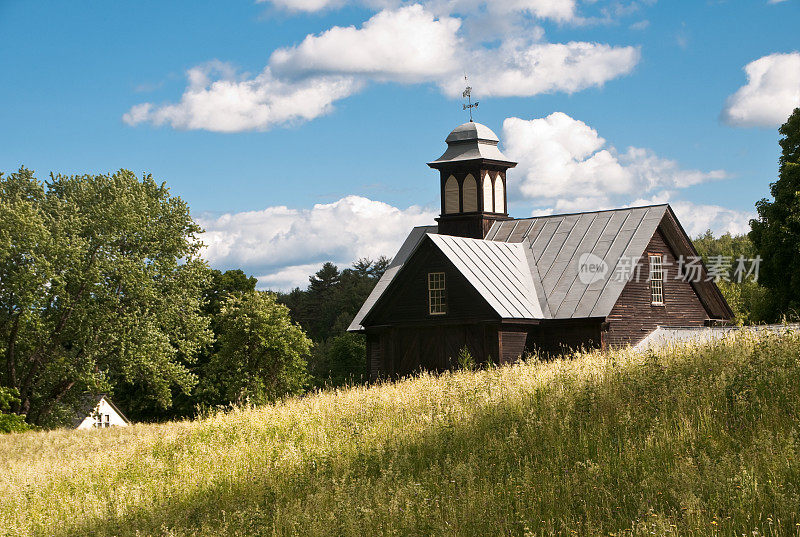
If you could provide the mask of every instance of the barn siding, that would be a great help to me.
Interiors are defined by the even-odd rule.
[[[602,319],[569,319],[567,320],[555,320],[545,321],[540,325],[531,328],[529,332],[526,347],[529,352],[537,353],[545,357],[561,355],[577,349],[589,349],[598,348],[602,345],[601,332]]]
[[[427,325],[460,321],[473,322],[479,320],[499,319],[498,315],[438,248],[429,240],[424,242],[407,262],[403,270],[392,283],[382,299],[364,320],[365,326],[393,325],[411,323],[417,323]],[[446,293],[447,313],[443,315],[428,315],[428,272],[444,272],[446,280]]]
[[[633,279],[627,283],[617,302],[608,317],[608,329],[603,336],[603,344],[607,347],[615,347],[636,344],[659,325],[676,326],[703,326],[709,315],[689,282],[675,279],[677,263],[675,254],[666,243],[660,230],[657,230],[643,255],[640,280]],[[647,254],[662,254],[665,268],[664,295],[664,306],[651,305],[649,277],[649,261]]]

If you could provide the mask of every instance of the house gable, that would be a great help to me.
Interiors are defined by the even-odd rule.
[[[676,326],[703,326],[710,315],[692,284],[682,279],[676,279],[677,261],[678,255],[667,242],[660,227],[654,234],[642,255],[640,267],[625,285],[611,312],[607,317],[608,328],[603,337],[604,345],[614,347],[635,344],[645,337],[659,326],[669,325]],[[662,256],[664,269],[663,296],[663,305],[652,305],[651,300],[651,292],[649,279],[650,269],[649,254],[658,254]]]
[[[370,311],[363,319],[362,325],[368,328],[372,326],[406,324],[429,324],[433,322],[468,322],[480,320],[499,320],[499,316],[480,294],[467,280],[440,249],[429,238],[422,241],[394,278]],[[428,300],[428,274],[434,272],[443,272],[445,276],[445,292],[447,312],[443,315],[430,315]]]

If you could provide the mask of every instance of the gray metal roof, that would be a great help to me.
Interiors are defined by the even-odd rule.
[[[444,154],[436,160],[427,164],[433,167],[446,163],[483,159],[507,163],[513,167],[517,164],[509,160],[498,148],[499,139],[493,131],[484,125],[472,122],[467,122],[454,129],[448,136],[446,140],[448,147]]]
[[[629,278],[623,279],[614,277],[615,270],[621,257],[636,258],[642,255],[668,208],[667,204],[654,206],[538,217],[496,222],[487,235],[486,240],[522,244],[529,257],[532,277],[544,301],[542,307],[545,318],[560,319],[608,316]],[[593,283],[585,284],[579,279],[579,259],[582,254],[593,254],[608,266],[605,275]]]
[[[511,244],[446,235],[428,234],[428,236],[496,312],[504,319],[542,319],[543,315],[537,296],[524,248],[522,244]]]
[[[414,228],[390,266],[358,313],[349,330],[362,330],[361,323],[410,256],[426,236],[438,247],[501,317],[509,319],[559,319],[601,317],[608,316],[633,273],[628,271],[625,278],[619,278],[616,269],[621,258],[636,260],[645,254],[646,248],[665,216],[671,213],[667,204],[582,213],[545,216],[495,222],[484,240],[435,234],[436,226]],[[594,256],[606,265],[606,272],[590,283],[582,283],[580,273],[581,255]],[[698,293],[708,301],[713,290],[698,286]],[[725,318],[728,305],[724,304],[718,315]]]
[[[427,233],[436,233],[438,228],[435,224],[432,226],[421,226],[413,228],[411,232],[408,236],[380,279],[354,318],[347,331],[359,331],[363,329],[361,322],[374,305],[397,274],[410,256]]]

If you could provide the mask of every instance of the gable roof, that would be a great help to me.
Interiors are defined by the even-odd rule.
[[[495,311],[504,319],[540,319],[544,316],[537,298],[530,269],[522,244],[511,244],[461,237],[433,234],[427,234],[433,242]]]
[[[530,268],[540,283],[545,303],[543,307],[546,318],[560,319],[608,316],[615,304],[628,280],[613,277],[620,258],[637,258],[642,255],[668,209],[667,204],[643,207],[537,217],[496,222],[486,236],[486,240],[519,243],[529,250],[533,263]],[[579,280],[579,256],[588,252],[604,261],[608,269],[602,278],[588,285]]]
[[[363,329],[361,323],[365,317],[369,312],[411,255],[425,236],[429,233],[436,233],[439,227],[434,225],[432,226],[420,226],[413,228],[411,232],[408,236],[380,279],[356,315],[348,328],[348,331],[359,331]]]
[[[669,206],[663,204],[649,206],[508,220],[495,222],[484,240],[435,234],[436,226],[414,228],[390,266],[356,316],[348,331],[362,330],[362,322],[408,259],[427,235],[503,319],[558,319],[608,317],[632,274],[626,279],[613,277],[620,258],[637,259],[642,256],[656,231],[660,228],[667,242],[678,255],[698,255],[694,247]],[[709,314],[721,318],[731,318],[733,314],[714,282],[699,281],[691,283]],[[579,276],[579,257],[589,253],[605,262],[607,270],[603,277],[587,285],[581,282]],[[508,249],[498,248],[495,244],[504,244]]]

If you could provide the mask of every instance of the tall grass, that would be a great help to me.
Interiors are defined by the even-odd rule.
[[[0,535],[206,535],[459,535],[800,535],[800,337],[762,338],[742,337],[707,346],[668,349],[657,354],[591,353],[551,362],[530,362],[489,370],[419,376],[399,382],[322,393],[261,408],[239,410],[198,421],[136,426],[125,429],[25,433],[0,437]]]

